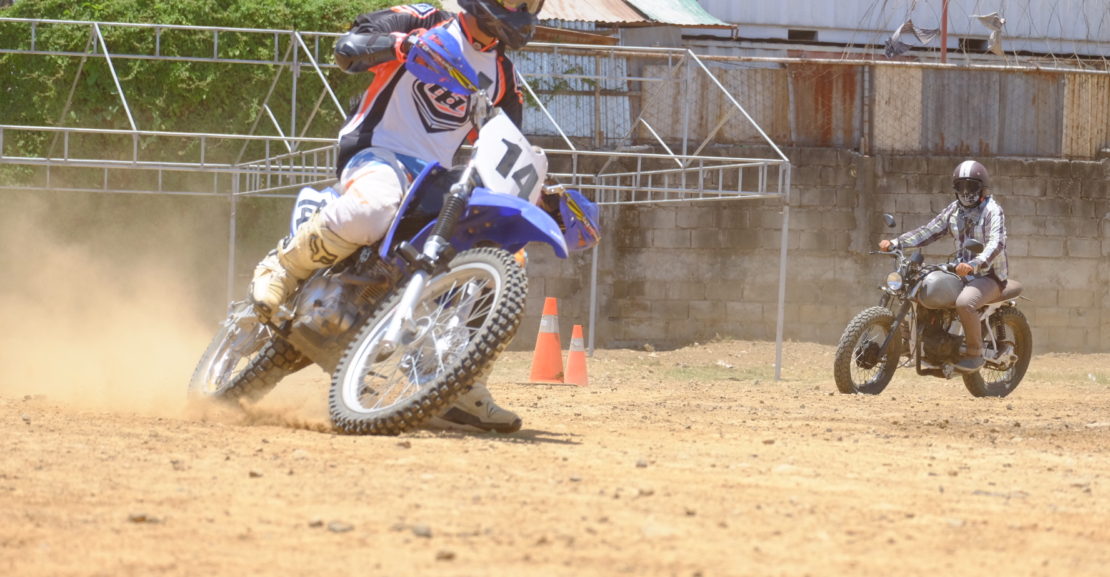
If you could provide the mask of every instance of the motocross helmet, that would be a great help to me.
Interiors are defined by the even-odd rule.
[[[517,50],[523,47],[532,39],[536,27],[537,15],[543,7],[544,0],[458,0],[459,6],[468,13],[474,16],[480,29],[485,33],[497,39],[506,49]]]
[[[953,186],[956,197],[961,206],[965,208],[974,208],[978,206],[989,196],[990,182],[990,176],[985,166],[975,160],[965,160],[958,165],[953,173]]]

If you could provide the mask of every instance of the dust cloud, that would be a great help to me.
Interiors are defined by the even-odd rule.
[[[82,408],[175,417],[183,414],[187,383],[196,362],[217,327],[211,318],[203,322],[197,311],[201,298],[182,253],[189,250],[188,230],[173,230],[173,222],[146,223],[147,229],[130,238],[116,237],[129,229],[128,222],[103,214],[91,215],[89,201],[75,198],[63,203],[32,198],[12,201],[10,196],[4,200],[0,245],[0,317],[4,329],[0,338],[0,396],[38,396]],[[89,231],[74,230],[73,223],[86,223]],[[226,259],[214,265],[226,267]]]

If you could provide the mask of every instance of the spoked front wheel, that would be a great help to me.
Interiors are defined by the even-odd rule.
[[[329,400],[331,418],[338,429],[352,434],[396,434],[417,426],[445,410],[504,349],[515,334],[523,314],[527,283],[524,272],[509,253],[500,249],[482,248],[462,252],[452,260],[447,272],[432,278],[413,309],[412,322],[395,351],[387,354],[382,350],[381,341],[397,310],[401,292],[394,294],[348,346],[333,377]]]
[[[990,317],[990,326],[994,335],[994,344],[988,340],[984,344],[986,350],[995,350],[996,360],[985,364],[979,372],[962,376],[964,383],[971,394],[977,397],[1005,397],[1013,391],[1023,378],[1028,368],[1032,353],[1032,333],[1026,318],[1020,310],[1013,306],[1000,309]]]
[[[880,394],[889,383],[898,365],[902,339],[898,337],[893,338],[885,354],[881,351],[882,345],[887,339],[894,321],[894,317],[890,310],[884,307],[871,307],[861,312],[849,323],[839,342],[834,359],[834,378],[839,391],[846,394],[860,393],[865,394]]]

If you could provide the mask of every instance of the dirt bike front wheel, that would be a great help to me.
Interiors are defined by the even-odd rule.
[[[880,394],[889,383],[898,365],[902,339],[897,336],[892,339],[885,355],[881,354],[881,346],[886,339],[894,322],[894,316],[888,308],[879,306],[866,309],[854,317],[845,330],[838,344],[834,360],[834,378],[839,391],[846,394]]]
[[[380,343],[392,318],[397,314],[400,291],[391,296],[349,345],[334,373],[329,398],[330,413],[334,424],[341,431],[354,434],[396,434],[420,425],[445,410],[504,349],[515,335],[523,314],[527,283],[524,271],[507,251],[493,248],[480,248],[462,252],[453,259],[447,271],[431,279],[413,310],[413,325],[396,350],[382,358]]]
[[[266,394],[284,377],[306,366],[310,362],[287,342],[273,334],[266,326],[259,322],[250,303],[246,301],[237,301],[231,305],[228,316],[202,356],[189,382],[188,391],[191,400],[203,399],[235,402],[241,399],[256,401]]]
[[[1023,378],[1028,368],[1032,354],[1032,333],[1027,320],[1023,313],[1014,306],[1002,308],[992,315],[989,322],[995,337],[993,345],[990,341],[983,343],[987,349],[992,349],[1001,357],[998,361],[985,364],[979,372],[962,376],[964,383],[969,392],[976,397],[1005,397],[1015,389]]]

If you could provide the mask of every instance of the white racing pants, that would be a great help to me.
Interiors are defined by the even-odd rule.
[[[321,217],[328,228],[344,240],[361,245],[370,245],[384,237],[411,183],[425,163],[417,158],[396,154],[383,148],[369,148],[361,151],[351,158],[343,170],[337,187],[341,196],[321,209]]]

